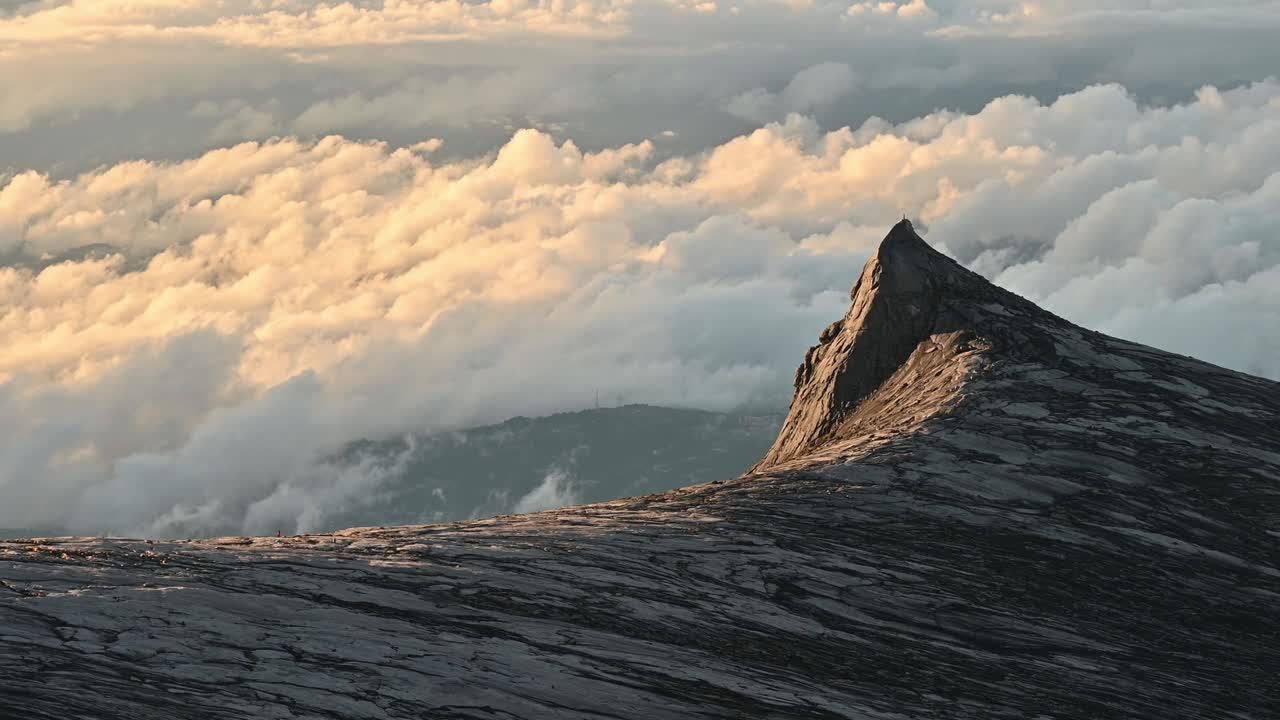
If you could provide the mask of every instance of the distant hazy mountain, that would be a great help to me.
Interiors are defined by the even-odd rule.
[[[769,448],[785,419],[783,413],[755,412],[726,413],[637,405],[569,412],[538,418],[517,417],[498,424],[451,432],[352,443],[331,460],[359,471],[390,475],[374,483],[374,490],[301,529],[311,532],[325,532],[352,527],[445,522],[532,511],[658,492],[741,474]],[[0,539],[66,535],[66,528],[0,528]],[[281,528],[288,533],[296,528],[287,524]]]
[[[769,448],[782,424],[783,414],[720,413],[639,405],[563,413],[541,418],[518,417],[496,425],[434,435],[352,444],[337,461],[395,467],[393,481],[380,483],[377,495],[324,520],[325,529],[463,520],[658,492],[741,474]]]

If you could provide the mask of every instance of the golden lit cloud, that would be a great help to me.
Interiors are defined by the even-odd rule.
[[[428,139],[404,149],[336,137],[243,143],[179,162],[127,161],[61,180],[30,170],[0,180],[0,376],[0,488],[7,494],[0,525],[40,520],[99,530],[89,509],[111,497],[131,498],[111,516],[125,528],[167,533],[180,526],[252,531],[247,508],[285,484],[329,481],[315,458],[356,437],[451,426],[581,406],[586,386],[634,400],[718,407],[785,401],[791,368],[818,330],[844,309],[849,284],[885,228],[905,211],[959,259],[1076,321],[1277,378],[1280,247],[1273,241],[1280,205],[1280,85],[1270,82],[1228,91],[1206,88],[1190,103],[1148,108],[1115,85],[1092,87],[1047,103],[1016,96],[997,99],[975,114],[941,112],[897,125],[878,120],[831,132],[796,114],[702,152],[672,157],[649,141],[588,152],[537,130],[519,130],[494,152],[466,160],[440,160],[441,142]],[[281,445],[265,448],[255,439],[270,433]]]

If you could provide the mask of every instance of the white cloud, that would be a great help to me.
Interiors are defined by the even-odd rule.
[[[457,43],[506,45],[523,38],[555,37],[565,39],[617,35],[626,10],[605,0],[457,2],[453,0],[396,0],[375,6],[288,1],[264,3],[240,0],[218,3],[195,3],[178,0],[127,2],[74,0],[61,3],[29,3],[8,16],[0,15],[0,119],[0,133],[27,129],[37,122],[68,123],[83,111],[124,111],[144,103],[230,92],[251,92],[304,79],[317,84],[336,68],[361,71],[370,63],[359,56],[378,51],[395,67],[394,48],[421,46],[442,60],[476,54],[458,52]],[[327,100],[340,106],[359,94],[348,93]],[[257,128],[275,128],[257,117]],[[385,110],[400,108],[392,96]]]
[[[244,0],[204,4],[185,0],[134,0],[127,2],[108,0],[72,0],[68,2],[28,3],[0,23],[0,39],[16,44],[31,45],[73,41],[96,44],[143,39],[212,40],[229,46],[272,47],[289,49],[342,47],[353,45],[390,45],[477,35],[584,34],[607,32],[609,27],[626,19],[623,4],[602,0],[570,0],[566,3],[511,0],[469,3],[435,0],[394,0],[377,4],[308,2],[301,0],[286,0],[267,3]]]
[[[1205,82],[1229,85],[1263,79],[1280,64],[1275,0],[1253,0],[1209,7],[1191,2],[1028,3],[1024,2],[752,2],[733,4],[655,0],[491,0],[487,2],[404,0],[376,3],[142,1],[29,2],[0,17],[0,154],[19,167],[34,166],[65,174],[124,157],[182,158],[220,144],[290,133],[318,136],[334,132],[402,144],[450,128],[450,148],[467,155],[493,148],[497,127],[562,127],[585,147],[608,147],[675,130],[682,153],[722,142],[744,129],[734,118],[755,123],[782,120],[788,112],[813,113],[827,130],[880,114],[899,120],[945,105],[971,111],[993,97],[1015,91],[1045,97],[1096,82],[1119,82],[1144,97],[1181,98]],[[225,111],[193,120],[185,110],[205,101]]]
[[[508,116],[535,117],[559,117],[588,111],[593,102],[587,89],[576,85],[571,79],[546,71],[518,70],[486,73],[477,77],[454,75],[441,80],[411,79],[390,91],[370,97],[357,93],[323,100],[308,107],[292,122],[296,131],[305,134],[320,134],[331,131],[373,127],[421,128],[440,123],[459,125]]]
[[[539,486],[520,498],[515,505],[514,512],[523,513],[542,511],[578,504],[580,497],[570,477],[560,469],[554,468],[548,472]]]
[[[827,62],[806,68],[797,73],[777,96],[762,88],[755,88],[730,99],[725,108],[732,114],[754,122],[762,123],[779,120],[791,113],[805,113],[832,105],[854,89],[857,82],[857,76],[847,64]]]
[[[278,103],[269,103],[267,108],[254,108],[240,101],[229,101],[224,108],[215,108],[213,116],[218,118],[218,122],[209,133],[208,138],[214,145],[230,144],[246,140],[268,137],[281,134],[281,126],[276,114],[278,110]],[[194,109],[204,109],[205,103],[200,103]]]
[[[304,527],[377,488],[379,468],[340,472],[318,460],[350,439],[450,427],[585,406],[594,390],[639,401],[724,408],[745,402],[785,403],[793,368],[818,331],[846,309],[848,287],[887,226],[906,210],[961,260],[1079,323],[1278,378],[1280,228],[1280,85],[1270,82],[1231,90],[1206,89],[1185,105],[1148,108],[1114,85],[1092,87],[1045,104],[1023,97],[1002,97],[975,114],[936,113],[897,125],[878,120],[830,132],[797,113],[698,154],[663,156],[648,142],[589,152],[535,130],[520,131],[494,153],[463,161],[439,160],[440,143],[430,139],[410,150],[338,138],[245,143],[180,162],[127,162],[61,180],[26,171],[0,182],[0,256],[47,259],[95,242],[117,247],[122,254],[0,272],[0,526],[66,523],[77,529],[160,533],[259,532]]]
[[[862,16],[887,16],[907,20],[931,21],[936,19],[940,16],[923,0],[912,0],[906,3],[890,2],[860,2],[850,5],[847,11],[847,15],[852,18],[858,18]]]

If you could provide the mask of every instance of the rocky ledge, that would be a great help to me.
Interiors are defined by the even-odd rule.
[[[778,442],[752,473],[737,479],[627,500],[464,524],[347,530],[333,535],[164,542],[61,538],[0,543],[0,716],[28,718],[1129,718],[1271,718],[1280,702],[1280,384],[1083,330],[987,282],[931,249],[906,222],[894,228],[857,283],[850,313],[826,331],[797,373],[797,394]]]

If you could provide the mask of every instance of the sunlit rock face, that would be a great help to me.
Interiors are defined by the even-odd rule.
[[[0,543],[0,716],[31,718],[1152,718],[1265,718],[1280,705],[1280,385],[1077,328],[951,263],[903,224],[895,227],[858,282],[850,314],[827,330],[798,372],[796,398],[776,445],[752,472],[736,479],[620,501],[463,524],[350,530],[330,535],[159,543],[78,539]]]

